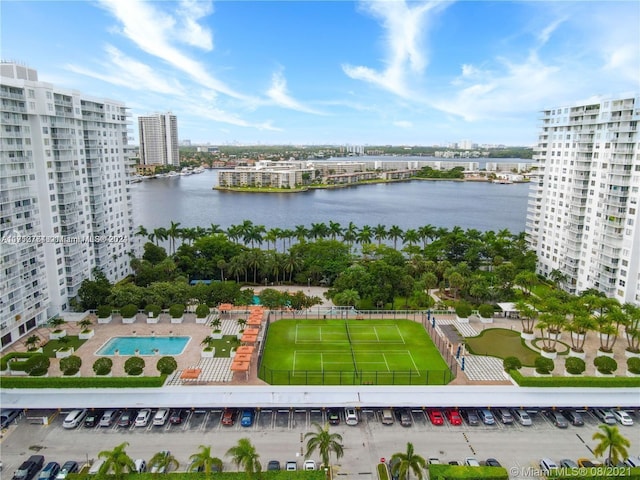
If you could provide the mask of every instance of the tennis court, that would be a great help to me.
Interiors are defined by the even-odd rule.
[[[416,322],[405,320],[280,320],[270,325],[262,361],[259,370],[260,378],[271,384],[324,384],[445,384],[451,380],[451,373],[422,325]]]

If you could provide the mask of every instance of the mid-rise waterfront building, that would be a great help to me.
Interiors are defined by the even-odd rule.
[[[640,304],[640,218],[638,211],[640,200],[640,150],[637,131],[640,118],[640,96],[636,95],[608,98],[548,109],[542,112],[540,131],[534,157],[539,171],[539,180],[532,185],[527,216],[526,231],[530,247],[537,253],[539,272],[547,276],[554,270],[561,272],[568,280],[563,285],[572,293],[578,293],[592,287],[622,302]]]
[[[140,149],[140,158],[141,164],[148,165],[179,165],[179,147],[178,138],[177,117],[169,112],[164,114],[156,114],[138,117]]]
[[[132,206],[127,184],[130,167],[128,157],[128,113],[124,103],[91,97],[74,90],[68,90],[38,80],[37,71],[14,63],[1,63],[0,68],[1,125],[0,134],[0,335],[2,348],[9,345],[49,318],[69,309],[71,299],[76,296],[81,283],[97,266],[112,281],[120,280],[129,273],[130,240],[133,233]]]

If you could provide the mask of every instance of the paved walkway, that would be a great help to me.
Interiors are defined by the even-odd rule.
[[[180,378],[183,370],[178,370],[171,375],[167,380],[165,386],[179,386],[215,382],[230,382],[233,377],[233,373],[230,368],[233,358],[203,358],[196,364],[188,367],[188,369],[201,369],[198,379],[194,381],[188,380],[183,380]]]

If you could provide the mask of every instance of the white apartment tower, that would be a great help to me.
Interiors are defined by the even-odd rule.
[[[49,318],[68,309],[83,280],[89,278],[94,267],[100,268],[111,281],[120,280],[128,274],[133,226],[131,198],[128,193],[128,113],[123,103],[90,97],[77,91],[63,89],[38,80],[37,71],[12,63],[1,63],[0,68],[1,115],[0,138],[0,336],[2,348],[9,345]]]
[[[594,288],[620,301],[640,305],[640,163],[638,128],[640,117],[640,96],[636,95],[602,99],[544,110],[535,157],[539,172],[539,180],[533,184],[529,199],[526,227],[527,237],[531,248],[538,254],[538,271],[547,276],[554,270],[560,271],[568,279],[564,284],[568,292],[575,293]]]
[[[179,165],[179,158],[177,120],[176,116],[170,113],[159,114],[138,117],[140,148],[140,163],[146,165]]]

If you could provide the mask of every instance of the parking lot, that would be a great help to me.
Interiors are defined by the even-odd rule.
[[[117,420],[109,427],[86,427],[82,425],[75,429],[65,429],[62,425],[68,410],[43,412],[52,419],[48,426],[38,425],[29,420],[30,412],[26,413],[3,434],[1,454],[5,472],[13,472],[22,461],[35,452],[60,463],[71,459],[81,462],[97,458],[99,451],[108,450],[125,441],[129,443],[127,451],[132,458],[148,459],[160,450],[170,450],[180,463],[179,471],[187,468],[190,456],[202,445],[213,445],[213,454],[225,460],[225,469],[235,469],[223,454],[241,438],[250,437],[265,464],[273,458],[283,463],[294,459],[301,467],[305,451],[304,434],[312,430],[312,423],[326,424],[329,410],[321,408],[301,409],[273,409],[254,409],[253,425],[242,427],[237,414],[233,425],[227,427],[221,423],[223,409],[183,409],[180,423],[154,426],[151,421],[145,426],[118,426]],[[408,441],[414,443],[416,452],[426,458],[436,457],[445,462],[454,460],[462,461],[471,455],[481,461],[492,456],[512,472],[511,478],[535,478],[535,468],[541,457],[578,459],[582,457],[595,458],[591,450],[596,444],[590,439],[601,423],[591,412],[583,411],[584,425],[579,427],[570,425],[562,430],[554,426],[542,409],[528,409],[533,421],[531,426],[523,426],[516,422],[506,425],[498,421],[493,425],[451,425],[446,420],[441,427],[431,424],[426,410],[418,408],[409,409],[412,425],[404,428],[397,420],[391,425],[382,425],[382,409],[371,408],[359,410],[360,423],[353,427],[344,424],[344,410],[337,409],[340,419],[339,425],[331,426],[331,431],[342,434],[346,454],[337,464],[336,472],[341,478],[376,479],[375,465],[382,458],[389,459],[393,453],[404,450]],[[640,455],[640,412],[631,410],[635,425],[618,427],[632,442],[631,454]]]

